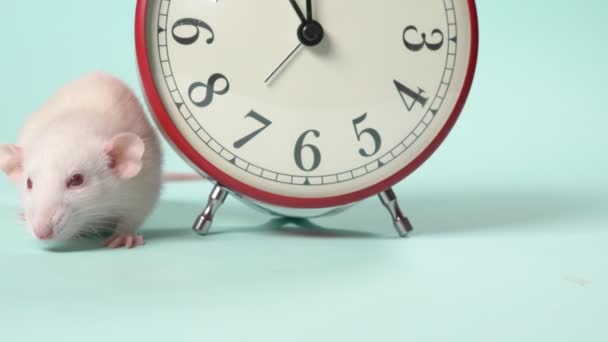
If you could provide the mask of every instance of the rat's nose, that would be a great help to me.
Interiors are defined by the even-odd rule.
[[[50,240],[53,236],[53,230],[51,226],[47,224],[48,225],[40,225],[35,227],[34,230],[34,234],[38,239],[43,240]]]
[[[52,206],[47,209],[41,211],[34,221],[33,228],[33,232],[36,237],[41,240],[51,240],[54,234],[53,229],[56,225],[58,221],[57,216],[60,214],[57,209],[57,206]]]

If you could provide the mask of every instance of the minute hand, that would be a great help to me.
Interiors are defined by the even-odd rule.
[[[307,6],[307,20],[309,21],[313,21],[313,15],[312,0],[307,0],[306,4]]]

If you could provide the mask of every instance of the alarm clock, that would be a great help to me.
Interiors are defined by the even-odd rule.
[[[141,80],[149,108],[161,132],[178,153],[199,172],[215,182],[206,207],[194,224],[194,229],[202,235],[208,232],[218,209],[230,194],[268,212],[289,217],[308,217],[337,212],[361,200],[378,195],[388,210],[400,235],[405,236],[413,227],[402,212],[391,188],[423,164],[444,140],[454,125],[464,105],[473,81],[477,57],[478,35],[477,15],[474,0],[390,0],[372,1],[332,0],[138,0],[136,14],[136,49]]]

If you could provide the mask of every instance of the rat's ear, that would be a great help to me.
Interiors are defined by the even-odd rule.
[[[116,176],[122,179],[130,179],[138,175],[142,167],[142,159],[145,149],[144,143],[140,137],[132,133],[120,133],[109,140],[104,147],[104,151],[108,156],[110,160],[110,167],[114,172]]]
[[[21,148],[15,145],[0,145],[0,169],[10,177],[14,182],[18,182],[21,177],[22,173],[22,167],[23,153]]]

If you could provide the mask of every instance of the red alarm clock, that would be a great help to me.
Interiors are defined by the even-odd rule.
[[[400,210],[391,187],[414,171],[431,156],[452,129],[464,105],[474,77],[478,46],[478,27],[474,0],[385,0],[379,1],[325,0],[138,0],[136,19],[136,45],[140,75],[151,111],[161,131],[179,154],[195,168],[217,183],[209,199],[209,204],[194,226],[199,233],[206,234],[217,210],[230,193],[273,213],[290,216],[309,216],[333,211],[377,194],[391,214],[401,236],[412,230],[410,223]]]

